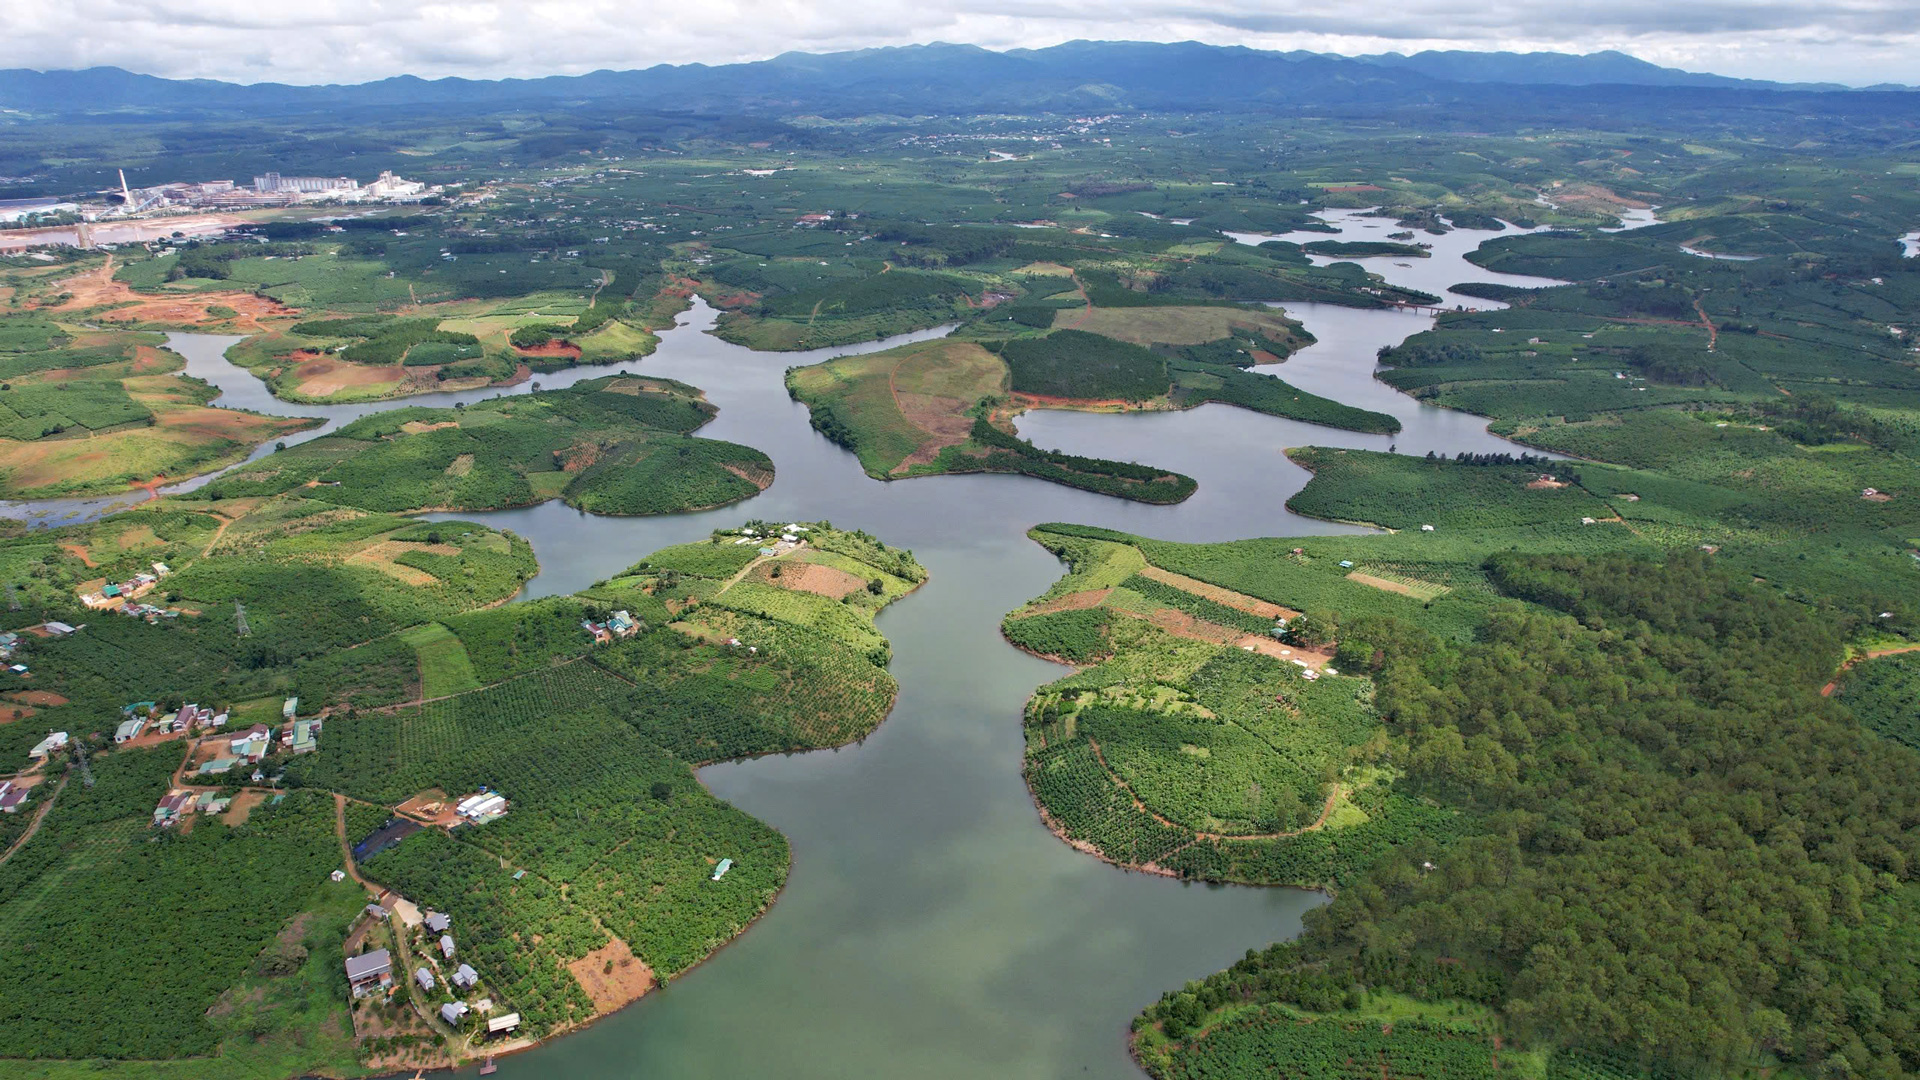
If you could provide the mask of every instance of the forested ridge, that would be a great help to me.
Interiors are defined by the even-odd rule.
[[[1625,556],[1495,556],[1486,569],[1501,590],[1549,607],[1496,606],[1478,640],[1455,647],[1390,619],[1358,619],[1343,643],[1343,661],[1373,669],[1377,707],[1403,745],[1406,790],[1467,811],[1477,825],[1428,869],[1406,853],[1388,857],[1311,919],[1308,935],[1166,998],[1143,1018],[1179,1040],[1217,1007],[1243,1001],[1280,1003],[1311,1011],[1361,1007],[1367,994],[1390,991],[1487,1003],[1509,1039],[1550,1048],[1609,1048],[1636,1063],[1689,1075],[1721,1075],[1771,1060],[1804,1064],[1814,1076],[1906,1077],[1920,1068],[1920,898],[1911,882],[1920,833],[1920,755],[1870,733],[1818,690],[1842,655],[1840,635],[1824,615],[1716,570],[1690,552],[1657,564]],[[1163,1075],[1185,1075],[1198,1050],[1162,1057],[1148,1044],[1142,1057]]]

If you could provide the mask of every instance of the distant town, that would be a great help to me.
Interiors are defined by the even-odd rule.
[[[368,183],[347,176],[293,176],[271,171],[253,177],[249,183],[228,179],[173,182],[141,187],[130,187],[122,170],[119,186],[99,191],[93,199],[52,198],[0,200],[0,227],[26,228],[109,221],[156,214],[283,207],[304,204],[415,203],[442,193],[442,187],[400,177],[387,170]]]

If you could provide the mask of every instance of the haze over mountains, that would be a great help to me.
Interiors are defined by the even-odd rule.
[[[1049,48],[998,52],[970,45],[935,44],[823,54],[787,53],[765,61],[717,66],[692,64],[525,79],[478,80],[403,76],[354,85],[303,86],[166,79],[109,67],[74,71],[0,70],[0,108],[32,116],[98,113],[300,112],[347,107],[432,106],[494,107],[522,103],[611,102],[651,109],[852,115],[890,112],[916,114],[1004,109],[1221,109],[1382,103],[1439,105],[1487,98],[1485,83],[1524,85],[1535,101],[1575,103],[1609,95],[1728,91],[1852,96],[1851,88],[1826,83],[1798,84],[1745,80],[1664,68],[1615,51],[1590,54],[1433,52],[1346,57],[1304,52],[1281,53],[1201,44],[1075,41]]]

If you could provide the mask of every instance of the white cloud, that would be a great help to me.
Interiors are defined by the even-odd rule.
[[[853,5],[815,0],[713,0],[699,5],[658,0],[297,0],[7,0],[0,8],[0,67],[66,68],[108,64],[165,76],[301,83],[356,82],[399,74],[477,77],[534,76],[690,62],[721,63],[760,59],[788,50],[819,51],[944,40],[999,48],[1044,46],[1078,38],[1206,42],[1349,53],[1457,48],[1589,52],[1612,47],[1662,64],[1748,77],[1803,80],[1920,82],[1920,38],[1914,0],[1689,0],[1568,0],[1550,5],[1534,0],[1406,0],[1390,5],[1329,5],[1320,0],[1111,0],[1096,7],[1074,0],[871,0]]]

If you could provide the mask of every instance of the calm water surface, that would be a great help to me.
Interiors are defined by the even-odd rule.
[[[1402,418],[1398,436],[1362,436],[1211,404],[1188,412],[1113,416],[1042,411],[1021,418],[1020,429],[1042,446],[1171,466],[1196,477],[1200,491],[1179,507],[1146,507],[1013,476],[934,477],[882,484],[863,475],[854,456],[818,437],[782,386],[785,368],[861,349],[759,355],[707,335],[715,314],[699,303],[636,370],[702,386],[721,413],[701,434],[756,445],[776,461],[775,485],[747,503],[699,514],[633,519],[593,517],[555,502],[520,510],[434,517],[477,520],[527,536],[542,562],[526,596],[568,593],[621,570],[652,550],[751,519],[829,519],[912,549],[934,578],[881,616],[902,690],[894,712],[872,737],[854,747],[709,767],[701,777],[716,794],[782,830],[792,841],[795,865],[783,896],[753,929],[691,973],[583,1032],[500,1062],[500,1080],[789,1077],[1136,1078],[1123,1041],[1129,1018],[1163,991],[1223,967],[1249,949],[1294,935],[1320,895],[1298,890],[1193,885],[1116,869],[1068,848],[1044,830],[1020,777],[1022,705],[1034,687],[1066,671],[1009,648],[996,632],[1000,616],[1046,588],[1063,569],[1023,534],[1034,523],[1066,519],[1187,541],[1362,531],[1288,514],[1283,502],[1308,479],[1281,451],[1308,443],[1416,452],[1511,449],[1478,418],[1420,405],[1374,379],[1375,351],[1431,324],[1418,313],[1290,304],[1320,341],[1273,370],[1304,389]],[[273,401],[258,380],[222,359],[230,338],[173,335],[192,372],[223,387],[222,405],[326,418],[329,427],[400,403],[307,408]],[[1458,249],[1421,261],[1417,286],[1494,278],[1457,258],[1488,233],[1453,233]],[[114,499],[31,505],[55,522],[101,514]],[[499,389],[410,399],[403,404],[443,405],[501,394]],[[539,380],[552,388],[608,371],[580,368]],[[1403,269],[1367,262],[1392,280]]]

